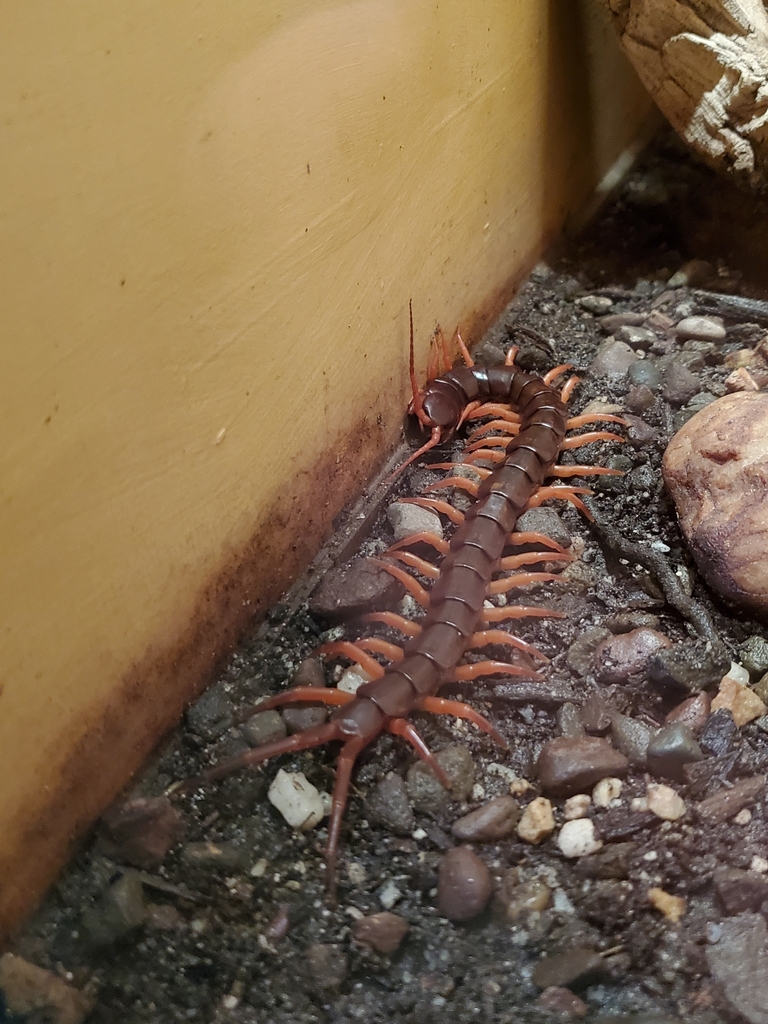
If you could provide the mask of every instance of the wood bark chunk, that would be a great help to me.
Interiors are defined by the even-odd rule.
[[[623,47],[653,99],[682,138],[711,165],[727,173],[741,183],[760,190],[768,189],[768,14],[761,0],[600,0],[611,13]]]
[[[720,824],[737,813],[743,808],[754,802],[765,787],[766,775],[757,775],[748,779],[742,780],[730,788],[721,790],[698,805],[698,814],[701,819],[711,824]]]

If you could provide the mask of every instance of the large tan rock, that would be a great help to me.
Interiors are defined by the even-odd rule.
[[[764,618],[768,618],[768,393],[741,392],[726,396],[710,404],[686,423],[670,442],[663,459],[664,481],[674,500],[681,527],[702,574],[712,588],[724,598]]]

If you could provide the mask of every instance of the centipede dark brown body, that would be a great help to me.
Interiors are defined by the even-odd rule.
[[[569,427],[593,421],[587,416],[569,421],[567,407],[561,395],[542,378],[529,375],[510,365],[489,368],[470,365],[452,369],[430,383],[419,395],[419,419],[433,430],[433,441],[456,428],[469,409],[502,406],[516,410],[519,421],[510,413],[508,432],[513,435],[501,450],[481,447],[479,454],[495,464],[477,489],[476,499],[464,516],[457,512],[452,518],[459,522],[437,570],[413,555],[410,564],[429,567],[437,578],[425,602],[426,614],[417,626],[391,613],[380,613],[369,618],[398,626],[411,637],[402,650],[382,641],[369,643],[368,649],[388,653],[398,658],[385,668],[352,644],[326,644],[326,654],[350,654],[380,676],[362,685],[354,695],[335,689],[295,688],[257,704],[258,711],[296,701],[322,701],[339,707],[324,725],[264,744],[215,767],[183,786],[188,790],[243,766],[257,764],[280,754],[309,748],[331,741],[341,741],[328,835],[327,854],[329,888],[334,888],[336,854],[352,768],[359,753],[385,730],[405,737],[447,783],[444,774],[407,718],[415,710],[447,712],[472,720],[503,745],[505,741],[485,719],[466,705],[436,697],[476,637],[482,638],[476,647],[493,641],[498,633],[475,633],[481,621],[495,618],[484,605],[496,571],[558,557],[553,551],[501,559],[520,515],[535,499],[554,490],[580,505],[572,487],[541,489],[563,448],[599,438],[616,438],[607,432],[580,436],[570,445],[565,438]],[[536,674],[519,667],[503,665],[509,673]],[[511,644],[527,650],[529,646],[505,633]],[[493,671],[499,671],[499,662],[482,662]],[[391,573],[405,577],[404,570],[389,565]],[[533,574],[525,578],[552,579],[546,573]],[[520,614],[542,614],[534,609],[521,608]],[[575,467],[585,473],[602,471],[591,467]],[[433,505],[444,510],[451,507],[434,500]]]

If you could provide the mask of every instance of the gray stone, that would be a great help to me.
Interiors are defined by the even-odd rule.
[[[702,386],[699,377],[694,373],[681,361],[673,361],[667,367],[664,374],[664,386],[662,392],[664,399],[673,405],[681,406],[688,402],[700,391]]]
[[[461,802],[467,799],[474,783],[474,765],[471,754],[467,747],[459,744],[451,744],[434,755],[453,785],[449,791],[441,784],[429,766],[424,761],[418,761],[407,770],[406,785],[413,806],[422,813],[439,816],[448,808],[452,799]]]
[[[645,327],[633,325],[623,325],[617,330],[615,335],[616,339],[626,343],[634,348],[639,348],[644,349],[650,347],[656,339],[655,333],[651,330]]]
[[[241,732],[247,743],[251,746],[256,747],[274,739],[282,738],[287,735],[287,726],[281,714],[274,709],[254,714],[241,727]]]
[[[759,914],[745,913],[722,921],[719,926],[717,942],[708,946],[706,950],[707,961],[713,978],[717,982],[730,1006],[751,1024],[768,1024],[768,929],[765,918]]]
[[[683,765],[701,760],[704,756],[700,747],[687,727],[674,722],[659,729],[650,741],[647,753],[648,768],[655,775],[674,779],[681,782],[686,781],[683,771]]]
[[[581,297],[576,300],[577,304],[583,309],[596,315],[600,314],[605,315],[609,309],[613,306],[613,302],[611,298],[607,296],[589,294]]]
[[[705,642],[691,641],[677,644],[670,648],[658,651],[649,662],[649,677],[656,687],[663,693],[673,697],[685,691],[692,692],[707,688],[720,680],[730,667],[730,659],[722,652],[713,650]]]
[[[570,646],[566,655],[566,662],[569,668],[583,678],[590,673],[593,653],[600,643],[611,636],[611,632],[603,627],[594,627],[584,631]]]
[[[570,702],[564,702],[556,712],[556,719],[560,734],[566,737],[571,738],[582,736],[586,733],[581,720],[579,710],[576,705]]]
[[[108,887],[94,906],[84,912],[81,919],[81,929],[87,944],[98,948],[110,945],[137,929],[144,923],[147,911],[139,872],[129,868],[121,874],[119,878]]]
[[[758,635],[752,635],[740,645],[739,650],[740,662],[750,673],[754,677],[759,677],[768,672],[768,640]]]
[[[647,754],[650,741],[653,734],[651,729],[639,720],[620,714],[615,714],[612,720],[611,727],[612,737],[615,745],[625,756],[633,766],[644,768],[647,766]]]
[[[713,878],[714,888],[724,908],[729,915],[734,915],[748,911],[757,911],[768,897],[768,877],[755,871],[738,869],[733,867],[721,866],[714,871]]]
[[[685,286],[694,287],[701,285],[716,275],[715,269],[708,261],[693,259],[684,264],[669,278],[668,285],[671,289]]]
[[[399,835],[410,835],[416,826],[415,818],[411,808],[405,781],[397,774],[391,771],[376,785],[366,798],[366,812],[371,818]]]
[[[223,871],[233,871],[245,869],[251,863],[251,857],[247,849],[238,843],[230,842],[211,842],[201,841],[186,844],[181,850],[181,858],[184,864],[191,868],[216,869]]]
[[[662,378],[662,370],[656,361],[651,359],[639,359],[630,365],[627,371],[627,376],[630,382],[637,387],[644,387],[648,389],[652,392],[656,391],[661,386]]]
[[[553,508],[539,507],[524,512],[517,521],[515,528],[516,532],[533,532],[540,533],[566,548],[570,547],[572,543],[572,535],[558,514]]]
[[[690,316],[680,321],[675,328],[678,339],[692,338],[715,342],[724,340],[726,336],[726,331],[722,321],[718,318],[699,316]]]
[[[214,739],[224,734],[230,727],[233,721],[234,709],[231,697],[224,688],[223,684],[219,683],[211,687],[193,704],[187,709],[186,716],[187,725],[193,733],[206,739]]]
[[[538,759],[538,775],[544,792],[551,795],[565,797],[588,790],[604,777],[624,776],[628,768],[627,758],[615,749],[603,738],[586,736],[572,739],[559,737],[544,743]]]
[[[616,711],[615,707],[599,692],[593,691],[585,700],[580,713],[581,722],[585,731],[590,734],[597,735],[606,733],[610,727],[612,718]]]
[[[646,314],[635,312],[625,312],[621,313],[614,313],[601,316],[598,321],[601,330],[606,334],[615,334],[620,328],[628,325],[635,326],[640,326],[645,322]]]
[[[625,343],[612,338],[610,338],[601,344],[595,357],[589,365],[590,372],[596,376],[606,376],[619,377],[624,376],[631,365],[638,357],[631,347]]]
[[[654,405],[655,397],[653,390],[645,384],[637,384],[630,389],[625,398],[626,409],[631,413],[640,414],[647,411]]]
[[[701,691],[675,707],[667,715],[665,719],[666,724],[677,722],[688,727],[694,736],[700,735],[706,723],[710,712],[711,700],[708,693]]]

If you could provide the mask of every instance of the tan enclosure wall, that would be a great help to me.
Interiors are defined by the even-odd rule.
[[[407,303],[413,297],[421,364],[435,319],[477,335],[570,212],[576,211],[648,114],[648,103],[591,4],[565,0],[197,0],[193,3],[25,0],[4,10],[0,86],[0,218],[2,645],[0,661],[0,933],[6,932],[37,899],[82,830],[111,799],[208,678],[217,658],[307,562],[329,530],[332,517],[393,447],[407,403]]]

